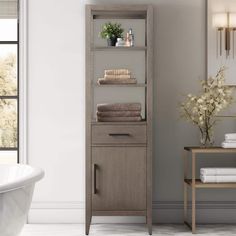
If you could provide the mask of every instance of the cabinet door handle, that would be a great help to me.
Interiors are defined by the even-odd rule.
[[[128,133],[109,133],[109,136],[117,137],[116,136],[118,137],[119,136],[130,136],[130,134]]]
[[[94,164],[94,194],[97,194],[97,185],[96,187],[97,183],[97,166],[98,168],[97,164]]]

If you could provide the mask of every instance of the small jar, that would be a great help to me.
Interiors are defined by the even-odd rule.
[[[125,41],[121,38],[117,38],[117,42],[116,45],[117,47],[122,46],[126,45],[125,44]]]

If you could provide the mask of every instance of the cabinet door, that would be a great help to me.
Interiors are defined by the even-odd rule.
[[[93,210],[101,210],[105,211],[108,210],[112,211],[145,210],[146,208],[146,147],[92,147],[93,179],[93,187],[92,206]]]

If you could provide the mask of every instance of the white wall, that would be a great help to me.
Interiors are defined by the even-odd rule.
[[[220,66],[227,66],[228,70],[226,71],[227,75],[226,80],[227,84],[234,85],[236,85],[235,75],[236,73],[236,66],[235,61],[233,57],[233,45],[232,43],[233,41],[231,37],[231,43],[230,48],[231,48],[229,57],[228,58],[226,57],[225,44],[225,36],[223,31],[222,35],[222,56],[219,55],[219,37],[218,40],[218,54],[217,51],[217,39],[216,34],[217,30],[215,26],[213,26],[213,19],[212,21],[213,14],[218,13],[224,13],[228,12],[235,13],[236,9],[236,1],[234,0],[208,0],[209,4],[208,5],[208,49],[209,56],[208,61],[208,68],[209,74],[215,74]]]
[[[46,220],[50,215],[50,208],[73,208],[69,214],[74,217],[75,208],[80,208],[84,206],[84,190],[85,162],[84,155],[85,151],[84,144],[84,113],[85,108],[84,103],[85,91],[84,70],[84,2],[76,0],[40,0],[36,1],[29,1],[28,11],[29,13],[29,38],[28,95],[29,125],[28,123],[28,146],[29,164],[43,167],[46,173],[44,180],[37,185],[32,208],[46,208],[48,213],[42,216],[41,220]],[[66,221],[70,221],[70,217],[66,218],[60,211],[57,215],[53,213],[53,217],[59,220],[63,218]],[[39,210],[32,210],[29,219],[35,219],[35,213]]]
[[[219,49],[219,33],[217,38],[217,30],[215,26],[213,26],[213,22],[212,18],[215,13],[224,13],[228,12],[235,13],[236,11],[236,0],[208,0],[208,75],[215,75],[219,68],[220,67],[224,66],[227,68],[225,72],[226,76],[226,83],[229,85],[236,85],[236,81],[235,77],[236,71],[236,61],[233,57],[233,41],[232,32],[231,37],[230,48],[231,48],[229,57],[226,56],[225,45],[225,31],[222,32],[222,56],[220,56]],[[232,106],[231,108],[221,112],[221,115],[236,116],[236,106]],[[236,40],[234,40],[234,43],[236,43]],[[218,45],[218,51],[217,48],[217,43]]]
[[[29,164],[43,167],[46,172],[45,179],[37,185],[31,212],[29,216],[29,222],[83,222],[84,212],[84,177],[85,173],[84,138],[84,105],[85,101],[84,84],[84,3],[152,3],[155,8],[155,27],[154,31],[155,39],[155,46],[154,50],[155,60],[154,95],[154,126],[155,132],[153,173],[154,187],[153,192],[155,221],[162,222],[180,222],[182,218],[182,200],[183,194],[182,171],[182,161],[181,157],[183,146],[197,144],[199,136],[197,129],[179,119],[178,104],[184,94],[198,91],[198,80],[205,78],[205,0],[136,0],[103,0],[99,1],[57,0],[40,0],[36,1],[29,1],[29,68],[28,97],[29,107],[28,142]],[[227,204],[228,208],[232,208],[235,195],[231,192],[224,191],[224,193],[216,191],[212,193],[208,192],[199,195],[201,209],[199,213],[203,220],[216,221],[216,215],[221,221],[222,205],[221,200],[232,200]],[[235,128],[235,124],[230,120],[216,132],[218,144],[221,139],[222,132]],[[213,204],[207,201],[213,200],[219,201]],[[225,197],[225,192],[230,193],[230,197]],[[229,218],[232,212],[228,214]]]

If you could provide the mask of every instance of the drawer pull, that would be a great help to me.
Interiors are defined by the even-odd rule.
[[[115,137],[122,136],[130,136],[130,134],[128,133],[109,133],[109,136]]]
[[[97,164],[94,164],[94,194],[97,194],[97,185],[96,187],[97,183],[97,166],[98,168]]]

